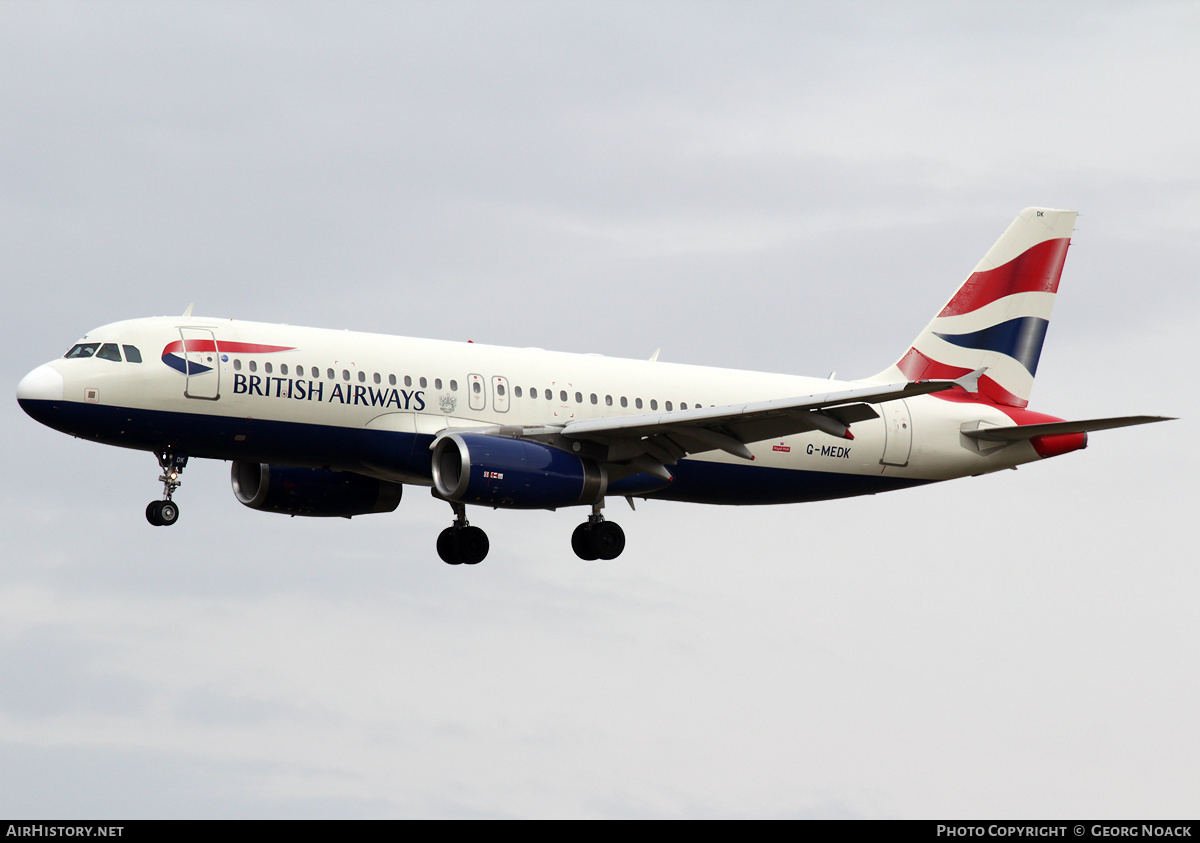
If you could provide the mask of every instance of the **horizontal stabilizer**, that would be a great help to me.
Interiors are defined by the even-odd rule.
[[[1040,436],[1052,436],[1091,432],[1170,420],[1173,417],[1149,416],[1130,416],[1126,417],[1045,423],[1015,426],[992,427],[961,431],[963,435],[976,440],[1007,443],[1027,440]]]

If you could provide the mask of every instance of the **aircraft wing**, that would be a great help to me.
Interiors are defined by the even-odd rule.
[[[870,405],[961,387],[974,392],[981,369],[957,380],[933,380],[870,386],[827,393],[722,406],[582,420],[560,425],[525,428],[515,435],[564,444],[579,453],[609,463],[626,463],[632,472],[643,471],[667,480],[671,477],[665,466],[693,453],[720,450],[747,460],[755,459],[746,444],[816,430],[844,439],[854,439],[849,429],[854,422],[875,418],[879,415]]]

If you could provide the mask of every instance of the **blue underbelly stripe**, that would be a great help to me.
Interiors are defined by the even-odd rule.
[[[369,467],[429,478],[433,436],[267,420],[131,409],[64,401],[20,401],[21,405],[29,415],[48,426],[82,439],[141,450],[173,449],[192,457],[365,471]],[[795,503],[871,494],[920,485],[932,481],[857,474],[844,474],[692,460],[685,460],[668,467],[675,480],[662,490],[643,495],[648,498],[732,505]]]

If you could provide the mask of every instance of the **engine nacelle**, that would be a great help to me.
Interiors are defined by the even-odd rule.
[[[558,448],[531,441],[486,434],[448,434],[437,441],[432,458],[432,475],[437,494],[451,501],[511,508],[549,508],[594,503],[603,497],[607,488],[607,473],[602,465]]]
[[[342,517],[395,511],[401,499],[403,484],[380,480],[355,473],[235,461],[232,465],[231,480],[235,495],[241,503],[255,510],[292,515],[319,517]]]

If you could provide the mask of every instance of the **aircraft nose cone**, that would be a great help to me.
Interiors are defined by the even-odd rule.
[[[59,372],[47,365],[43,365],[34,369],[21,380],[17,388],[17,398],[24,408],[26,401],[61,401],[64,396],[64,381],[62,376]]]

